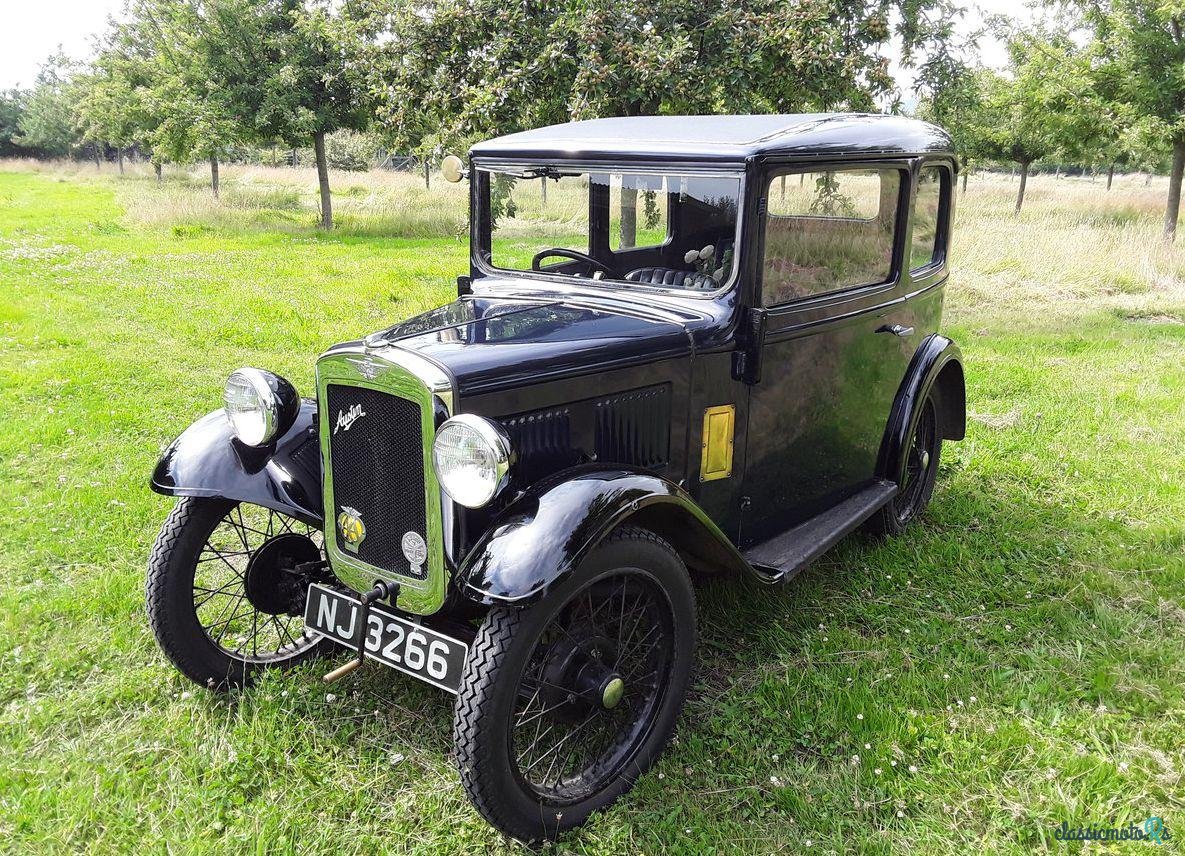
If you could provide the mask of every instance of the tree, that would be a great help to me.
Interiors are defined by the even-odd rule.
[[[928,40],[932,48],[919,65],[915,81],[915,91],[920,97],[916,115],[943,127],[950,134],[954,148],[958,154],[962,175],[962,193],[966,192],[971,153],[975,143],[970,135],[974,116],[981,107],[975,64],[971,56],[982,34],[978,30],[960,40],[955,37],[954,21],[962,15],[962,8],[948,7],[930,24],[934,35]],[[923,15],[923,21],[930,21],[929,16]]]
[[[1164,222],[1164,236],[1174,240],[1180,211],[1182,180],[1185,173],[1185,5],[1177,0],[1092,0],[1083,4],[1087,21],[1095,34],[1098,51],[1118,96],[1132,107],[1137,117],[1148,120],[1164,134],[1163,138],[1172,151],[1169,189]]]
[[[370,117],[365,76],[360,62],[362,30],[349,5],[323,0],[208,0],[195,10],[190,31],[191,64],[205,80],[196,89],[196,98],[216,105],[215,116],[233,122],[237,136],[245,142],[269,143],[280,142],[290,147],[312,139],[318,175],[322,228],[332,228],[332,208],[325,143],[326,134],[345,128],[361,130]]]
[[[19,132],[15,140],[18,145],[45,157],[63,157],[69,155],[80,142],[74,126],[74,111],[76,95],[72,82],[78,66],[60,50],[48,58],[38,71],[33,88],[24,104],[24,109],[19,121]]]
[[[78,94],[76,109],[76,125],[84,140],[115,146],[121,174],[123,170],[123,153],[126,148],[146,142],[160,119],[150,107],[150,95],[152,79],[150,58],[138,56],[131,50],[123,28],[115,27],[109,36],[107,45],[100,52],[87,72],[80,74],[76,79]]]
[[[1088,84],[1084,77],[1086,65],[1078,48],[1066,33],[1012,34],[1008,41],[1010,65],[1006,76],[984,68],[975,74],[977,94],[976,107],[967,128],[969,146],[973,154],[989,159],[1015,162],[1021,169],[1015,211],[1018,215],[1022,208],[1030,166],[1037,160],[1076,147],[1088,132],[1087,114],[1078,108],[1079,95]]]
[[[24,90],[14,88],[9,90],[0,91],[0,157],[9,157],[20,156],[26,152],[16,141],[20,133],[20,121],[25,112],[29,93]]]

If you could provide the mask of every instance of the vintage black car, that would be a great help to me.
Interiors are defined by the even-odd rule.
[[[481,814],[511,836],[534,840],[573,827],[626,791],[650,767],[671,735],[688,687],[696,638],[695,600],[689,572],[734,574],[782,584],[861,523],[876,533],[899,534],[931,498],[943,440],[964,437],[965,383],[958,348],[940,333],[956,167],[949,137],[938,127],[897,116],[818,115],[620,117],[566,124],[493,139],[446,163],[447,178],[471,182],[471,267],[452,303],[326,351],[318,360],[316,399],[303,399],[282,377],[251,367],[230,374],[222,408],[197,421],[168,448],[151,478],[154,491],[179,497],[150,555],[147,583],[148,617],[163,650],[186,676],[217,691],[246,684],[263,667],[292,665],[335,643],[356,653],[329,681],[372,659],[456,694],[454,734],[461,781]]]

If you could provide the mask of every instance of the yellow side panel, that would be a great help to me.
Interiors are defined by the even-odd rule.
[[[702,435],[703,439],[700,481],[709,481],[730,477],[732,470],[735,418],[735,407],[731,405],[721,405],[705,409]]]

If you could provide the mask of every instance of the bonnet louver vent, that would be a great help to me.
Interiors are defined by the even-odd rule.
[[[499,420],[506,430],[517,454],[516,477],[520,484],[527,484],[552,473],[582,463],[622,464],[656,470],[663,470],[670,461],[670,386],[665,384],[599,398],[582,400],[559,407],[503,417]]]
[[[595,447],[597,459],[602,462],[629,464],[651,469],[664,467],[669,461],[670,411],[670,389],[664,385],[617,395],[597,401],[595,405]]]

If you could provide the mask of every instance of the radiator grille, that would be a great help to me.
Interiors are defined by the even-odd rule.
[[[333,507],[327,510],[334,520],[344,507],[356,510],[365,527],[365,535],[356,552],[357,558],[375,567],[419,579],[425,578],[428,569],[422,564],[415,573],[402,551],[402,539],[406,532],[415,532],[427,542],[421,405],[412,401],[369,388],[330,384],[327,389],[330,461],[332,475]],[[348,427],[338,426],[338,414],[362,413]],[[333,526],[338,550],[350,553],[338,528]]]

